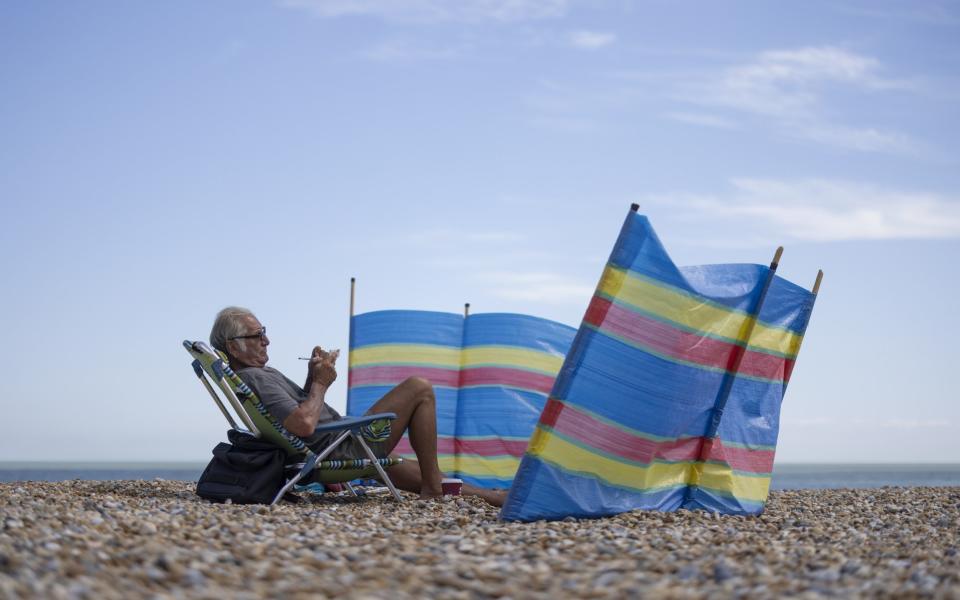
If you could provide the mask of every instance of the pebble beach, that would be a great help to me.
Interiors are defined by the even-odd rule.
[[[0,598],[231,598],[347,596],[365,598],[522,598],[677,597],[681,598],[827,596],[960,598],[960,487],[772,491],[765,513],[757,517],[731,517],[696,511],[668,513],[636,511],[605,519],[570,519],[555,522],[505,523],[498,520],[498,510],[473,497],[447,497],[438,501],[422,501],[409,493],[401,505],[376,490],[359,499],[346,494],[304,495],[304,502],[276,506],[210,504],[194,495],[191,483],[175,481],[65,481],[0,483]]]

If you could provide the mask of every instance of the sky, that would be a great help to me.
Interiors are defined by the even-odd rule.
[[[809,289],[819,268],[825,277],[782,410],[777,462],[960,462],[960,403],[951,382],[957,359],[960,238],[960,4],[922,1],[688,2],[609,0],[270,0],[171,2],[0,2],[0,311],[3,321],[0,460],[206,461],[227,426],[191,371],[183,339],[206,339],[215,313],[226,305],[249,306],[269,329],[271,364],[299,381],[306,366],[296,359],[316,345],[347,350],[350,277],[357,277],[356,311],[408,309],[526,313],[578,326],[631,202],[639,204],[677,264],[769,263],[778,244],[786,247],[778,274]],[[345,362],[327,401],[339,410],[346,404]]]

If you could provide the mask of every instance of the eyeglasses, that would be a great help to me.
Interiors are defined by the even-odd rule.
[[[266,327],[262,327],[255,332],[251,334],[244,335],[232,337],[227,339],[227,341],[242,339],[251,339],[258,338],[262,341],[266,336]]]

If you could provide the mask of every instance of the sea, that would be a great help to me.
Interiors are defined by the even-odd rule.
[[[886,486],[960,486],[960,464],[855,464],[788,463],[775,465],[771,485],[773,490],[800,489],[856,488],[874,488]],[[131,463],[89,462],[85,463],[55,462],[0,462],[0,482],[86,480],[152,480],[158,478],[168,480],[197,481],[206,463]]]

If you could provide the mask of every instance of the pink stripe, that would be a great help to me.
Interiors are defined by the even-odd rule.
[[[725,446],[720,439],[716,438],[706,442],[703,454],[706,461],[725,463],[735,470],[754,473],[772,473],[775,454],[773,450],[752,450],[736,447]]]
[[[734,344],[679,329],[671,325],[648,317],[600,297],[595,296],[584,320],[590,324],[652,351],[680,360],[714,368],[728,370],[736,364],[736,353],[743,352],[743,357],[737,369],[737,373],[778,381],[787,380],[794,360],[745,349]]]
[[[349,374],[350,386],[375,384],[396,385],[410,377],[421,377],[428,380],[434,385],[453,387],[458,387],[459,371],[455,369],[448,369],[410,365],[403,365],[399,366],[379,366],[357,367],[351,368]]]
[[[437,450],[438,454],[454,454],[455,443],[453,437],[447,436],[437,436]],[[399,441],[393,451],[393,453],[402,454],[414,454],[407,435],[405,434]]]
[[[708,461],[724,462],[736,470],[755,473],[768,473],[772,471],[774,452],[770,450],[753,450],[724,446],[720,440],[714,440],[703,449],[704,439],[700,437],[681,438],[676,440],[656,441],[637,436],[617,427],[595,419],[587,414],[551,398],[547,403],[541,416],[540,425],[550,427],[559,433],[608,454],[644,464],[648,464],[655,460],[680,461],[693,461],[704,455]]]
[[[537,391],[548,395],[552,388],[555,377],[512,368],[496,367],[477,367],[475,368],[466,368],[462,372],[461,386],[493,385],[526,389]]]
[[[522,457],[529,443],[525,440],[518,441],[514,440],[490,439],[479,440],[473,439],[457,439],[450,437],[438,436],[438,454],[453,454],[486,457],[509,455],[518,458]],[[401,454],[413,454],[413,450],[405,434],[398,443],[393,452]]]
[[[473,439],[456,439],[456,445],[457,453],[461,455],[472,455],[485,457],[507,455],[520,458],[526,450],[528,444],[527,440],[519,441],[514,440],[492,439],[479,440]]]

